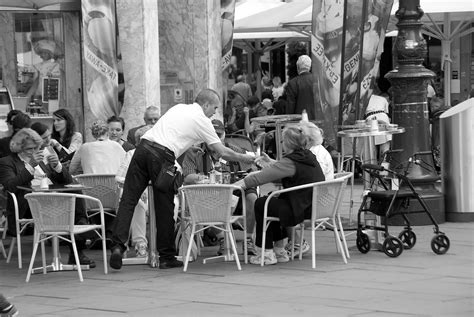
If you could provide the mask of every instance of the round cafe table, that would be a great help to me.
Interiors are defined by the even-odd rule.
[[[276,152],[276,159],[280,159],[283,155],[282,142],[282,132],[285,126],[298,123],[302,118],[302,114],[285,114],[281,115],[275,115],[255,117],[251,119],[251,122],[257,124],[261,127],[275,129]],[[264,150],[264,143],[263,148]]]

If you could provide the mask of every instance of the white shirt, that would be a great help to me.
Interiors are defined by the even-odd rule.
[[[75,153],[71,161],[69,168],[69,172],[73,175],[80,173],[89,174],[116,174],[126,153],[118,142],[107,139],[102,141],[96,141],[85,143]]]
[[[366,112],[366,114],[376,111],[385,111],[382,113],[378,113],[367,116],[365,120],[376,120],[381,121],[389,125],[390,120],[387,114],[389,110],[389,104],[386,98],[374,94],[370,97]],[[383,144],[393,139],[391,135],[381,136],[375,136],[374,139],[375,144],[378,145]]]
[[[204,142],[209,145],[221,142],[217,135],[210,119],[206,117],[200,105],[196,103],[191,104],[178,104],[169,109],[150,130],[145,133],[142,138],[159,144],[168,148],[175,154],[176,159],[194,144]]]
[[[330,154],[323,145],[318,145],[310,148],[310,151],[316,156],[318,163],[319,163],[324,175],[325,175],[325,181],[334,179],[334,166],[332,158]]]

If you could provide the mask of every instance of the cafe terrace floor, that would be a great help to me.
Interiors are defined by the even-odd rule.
[[[430,242],[433,235],[432,226],[415,226],[417,241],[413,249],[404,251],[398,258],[389,258],[383,252],[373,251],[363,255],[355,248],[355,234],[348,236],[351,257],[346,265],[336,252],[333,234],[329,231],[317,233],[317,268],[312,270],[310,252],[304,256],[303,260],[263,267],[247,264],[239,272],[234,262],[221,262],[203,265],[201,260],[191,263],[186,274],[180,269],[161,270],[144,265],[125,266],[119,271],[111,270],[107,276],[103,274],[100,250],[87,250],[87,254],[96,260],[97,268],[84,272],[84,282],[80,283],[76,272],[64,272],[33,275],[29,283],[25,283],[26,272],[32,248],[31,237],[26,237],[24,244],[24,269],[18,270],[16,256],[11,264],[6,264],[4,259],[0,259],[0,291],[20,310],[20,316],[263,316],[424,316],[474,316],[474,223],[445,223],[440,226],[452,243],[447,255],[436,255],[431,251]],[[355,214],[361,203],[362,185],[355,185]],[[216,247],[203,248],[203,257],[215,254]],[[348,214],[349,190],[341,213]],[[390,227],[391,233],[398,235],[403,227]],[[63,260],[67,259],[67,247],[62,247]],[[311,234],[308,230],[305,235],[308,242]],[[36,264],[41,262],[39,255]],[[242,247],[239,241],[238,250]]]

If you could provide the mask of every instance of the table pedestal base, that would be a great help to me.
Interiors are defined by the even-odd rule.
[[[73,264],[64,264],[60,262],[59,258],[55,259],[54,258],[51,264],[46,266],[46,271],[47,273],[51,272],[68,271],[77,271],[77,265]],[[37,274],[44,273],[44,268],[42,267],[37,267],[32,269],[32,274]],[[89,270],[91,266],[87,265],[80,265],[82,271]]]

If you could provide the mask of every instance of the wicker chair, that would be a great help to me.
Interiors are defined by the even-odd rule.
[[[34,223],[33,219],[29,218],[20,218],[19,213],[18,201],[15,194],[7,191],[8,195],[10,195],[13,202],[14,208],[15,221],[16,229],[16,237],[13,237],[10,245],[6,262],[10,263],[14,248],[16,243],[17,248],[18,258],[18,265],[19,269],[22,269],[22,254],[21,235],[26,228]],[[4,235],[6,234],[6,227],[3,229],[5,230]]]
[[[80,281],[83,282],[83,277],[74,235],[90,231],[95,231],[102,240],[102,244],[104,267],[104,274],[108,273],[105,234],[104,212],[100,200],[86,195],[65,193],[32,193],[25,196],[29,204],[30,208],[35,224],[34,245],[31,259],[26,280],[28,282],[32,272],[38,245],[51,238],[60,239],[71,243],[73,250],[77,269]],[[92,225],[74,225],[76,199],[83,199],[98,206],[100,218],[100,224]],[[44,248],[42,248],[42,253],[43,273],[46,274],[46,264]],[[65,237],[69,235],[69,239]]]
[[[240,190],[243,198],[245,196],[244,191],[240,187],[232,185],[216,184],[204,184],[202,185],[192,185],[184,186],[179,189],[183,213],[181,222],[184,227],[186,222],[191,223],[191,234],[188,247],[184,261],[184,271],[187,270],[190,255],[195,235],[200,232],[208,228],[212,227],[224,232],[226,237],[227,247],[230,242],[237,267],[241,271],[241,266],[237,254],[235,238],[232,228],[232,223],[242,219],[244,235],[245,237],[247,232],[246,223],[246,211],[245,198],[242,202],[242,215],[236,216],[232,216],[232,211],[233,191]],[[247,256],[246,242],[244,244],[244,254],[245,264],[248,261]]]
[[[120,197],[120,193],[118,184],[115,179],[115,174],[83,174],[75,176],[77,181],[87,187],[91,187],[92,188],[83,190],[84,194],[98,199],[101,201],[105,214],[115,217]],[[89,217],[95,216],[99,211],[94,204],[89,202],[87,205],[87,212]]]
[[[312,212],[311,219],[307,219],[296,227],[301,230],[300,239],[300,245],[303,245],[303,232],[305,222],[309,222],[311,225],[312,243],[311,241],[312,253],[312,269],[316,268],[315,235],[316,230],[322,228],[329,228],[333,229],[337,246],[345,263],[347,263],[347,258],[349,254],[339,214],[339,209],[343,194],[347,181],[352,175],[352,173],[340,173],[335,175],[335,180],[317,182],[274,191],[269,196],[264,205],[264,213],[262,245],[265,245],[266,233],[268,226],[271,221],[279,221],[279,217],[268,217],[268,204],[271,198],[282,193],[294,191],[309,188],[313,188],[312,201]],[[262,247],[261,266],[264,266],[264,249]],[[294,233],[293,231],[292,244],[292,248],[294,251]],[[302,254],[300,251],[299,259],[302,260]],[[292,253],[292,260],[295,255]]]

